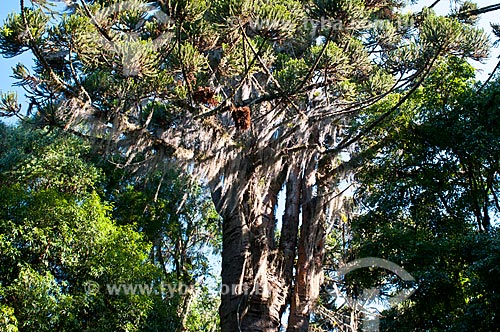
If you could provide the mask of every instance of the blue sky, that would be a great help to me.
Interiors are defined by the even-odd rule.
[[[0,91],[4,92],[11,91],[17,91],[19,98],[19,100],[22,105],[22,109],[26,111],[27,105],[26,100],[24,97],[24,89],[17,87],[13,87],[12,84],[16,82],[10,77],[12,74],[12,70],[11,68],[20,62],[23,63],[28,64],[32,63],[32,57],[30,53],[26,52],[20,56],[11,59],[7,59],[0,56]],[[19,0],[2,0],[0,7],[0,21],[2,25],[10,12],[19,11]],[[4,122],[11,123],[12,120],[5,121],[3,118]]]
[[[499,60],[500,52],[500,48],[491,48],[491,55],[489,59],[483,63],[480,63],[476,61],[471,61],[472,65],[479,70],[477,74],[477,78],[484,81],[489,75]],[[478,26],[482,28],[487,32],[491,34],[491,30],[490,23],[500,23],[500,11],[494,11],[482,15]],[[435,11],[440,14],[445,14],[450,12],[450,0],[442,0],[434,8]],[[425,6],[430,6],[435,0],[423,0],[413,7],[414,12],[419,10]],[[493,0],[471,0],[476,3],[477,3],[479,8],[480,8],[492,5]],[[491,36],[491,41],[495,41],[494,36]]]
[[[24,97],[24,92],[21,88],[11,86],[15,81],[11,78],[12,72],[11,68],[20,62],[26,64],[29,69],[31,62],[32,55],[28,52],[20,56],[12,59],[6,59],[0,56],[0,91],[4,92],[9,91],[16,91],[18,94],[20,103],[23,105],[23,110],[26,110],[27,106],[26,100]],[[478,78],[482,80],[486,79],[497,62],[500,51],[499,47],[492,50],[492,55],[486,63],[482,64],[476,62],[472,62],[475,67],[481,70],[478,74]],[[2,0],[0,7],[0,21],[2,25],[10,12],[19,11],[19,0]],[[491,22],[495,22],[500,23],[500,19],[495,19],[495,14],[498,18],[498,12],[491,12],[482,16],[480,24],[486,31],[491,31],[489,24]],[[442,0],[440,4],[434,9],[440,13],[447,13],[449,10],[449,0]],[[416,11],[423,6],[431,4],[435,0],[423,0],[419,5],[415,6],[414,11]],[[491,0],[478,0],[477,2],[480,8],[491,4]],[[6,121],[11,123],[12,121]]]

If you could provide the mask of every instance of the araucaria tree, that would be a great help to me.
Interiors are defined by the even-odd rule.
[[[349,174],[346,159],[355,158],[355,142],[383,122],[388,122],[432,69],[437,59],[449,55],[480,60],[488,55],[488,41],[484,33],[473,27],[469,14],[475,14],[473,5],[466,3],[464,13],[450,17],[438,16],[428,7],[417,14],[402,14],[403,1],[381,0],[241,0],[194,0],[126,1],[110,0],[66,1],[67,9],[61,13],[47,1],[34,0],[28,4],[20,0],[21,11],[8,18],[0,33],[0,48],[3,55],[13,57],[29,49],[37,60],[32,71],[19,64],[13,73],[30,94],[29,112],[39,124],[59,127],[93,139],[98,144],[125,157],[129,166],[150,169],[162,163],[173,163],[183,166],[208,184],[216,207],[223,220],[221,332],[248,331],[278,331],[284,311],[289,308],[288,331],[306,331],[323,276],[322,266],[326,228],[343,210],[337,185]],[[13,97],[5,96],[3,112],[12,114],[21,112]],[[283,187],[285,195],[285,214],[276,216],[278,194]],[[374,109],[373,115],[356,116],[369,107]]]

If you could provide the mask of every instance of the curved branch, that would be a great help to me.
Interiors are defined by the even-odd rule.
[[[465,11],[460,12],[450,15],[450,17],[467,17],[474,16],[494,11],[499,10],[500,10],[500,3],[496,3],[498,4],[491,5],[484,7],[476,9],[473,9]]]
[[[26,8],[24,4],[24,0],[20,0],[21,14],[22,19],[26,30],[26,32],[29,38],[29,47],[37,59],[41,64],[44,69],[49,73],[49,75],[54,81],[61,90],[71,96],[78,97],[75,91],[72,90],[52,69],[43,55],[35,41],[28,24],[25,13]]]
[[[440,49],[439,49],[429,63],[426,68],[422,69],[420,78],[413,87],[409,90],[407,94],[400,99],[397,104],[392,107],[371,123],[367,127],[362,129],[357,135],[351,138],[349,136],[340,142],[338,146],[332,149],[327,150],[325,153],[330,154],[337,154],[342,150],[356,142],[360,139],[366,134],[372,130],[380,124],[394,112],[405,102],[406,102],[421,85],[427,76],[433,65],[440,53]]]

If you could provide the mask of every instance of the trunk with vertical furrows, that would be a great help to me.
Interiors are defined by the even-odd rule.
[[[314,187],[316,183],[316,167],[315,163],[311,163],[306,169],[302,182],[302,193],[301,197],[302,207],[302,222],[300,230],[300,237],[298,247],[298,252],[294,292],[291,301],[290,314],[287,328],[287,332],[308,332],[310,316],[319,294],[319,289],[323,279],[323,273],[322,266],[324,251],[324,219],[322,213],[322,207],[321,194],[314,195]]]
[[[301,186],[300,175],[301,170],[297,165],[293,165],[290,171],[286,185],[285,210],[282,221],[282,228],[279,248],[282,259],[280,263],[281,271],[281,277],[286,287],[287,303],[290,303],[291,295],[293,287],[293,274],[296,252],[298,234],[300,207]],[[282,314],[286,308],[285,304],[281,310]]]
[[[275,238],[276,219],[274,213],[281,182],[277,181],[276,185],[272,185],[260,204],[255,205],[247,202],[253,202],[260,197],[255,197],[254,186],[250,185],[245,198],[246,203],[240,204],[239,208],[231,215],[224,218],[223,233],[222,274],[222,299],[220,310],[222,332],[277,332],[280,325],[280,317],[286,302],[287,289],[281,270],[281,261],[278,257]],[[254,208],[260,205],[260,210]]]
[[[235,192],[244,191],[241,199],[236,206],[219,210],[223,218],[222,293],[220,310],[221,332],[278,332],[281,318],[286,309],[290,308],[288,331],[308,331],[310,313],[318,293],[322,275],[323,238],[324,234],[321,213],[321,204],[314,190],[316,179],[316,164],[314,156],[305,170],[299,163],[290,163],[287,172],[277,176],[262,193],[262,176],[256,176],[257,172],[246,177],[245,184],[240,186]],[[276,216],[277,196],[283,184],[286,184],[285,210],[278,244],[276,238]],[[302,224],[299,238],[299,216],[302,212]],[[226,215],[223,211],[232,211]]]

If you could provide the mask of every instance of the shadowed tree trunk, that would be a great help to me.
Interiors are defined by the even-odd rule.
[[[223,230],[222,277],[222,300],[220,310],[222,332],[236,331],[275,332],[279,330],[281,317],[290,304],[290,320],[288,331],[307,331],[310,312],[318,295],[319,286],[321,282],[324,231],[322,215],[321,200],[317,198],[316,180],[317,154],[312,154],[306,168],[292,163],[277,174],[268,186],[262,185],[266,176],[259,172],[259,168],[253,170],[251,174],[244,177],[244,181],[232,185],[243,196],[236,209],[220,209],[224,219]],[[285,208],[278,242],[276,228],[278,216],[275,215],[278,194],[284,184],[286,185]],[[299,215],[302,209],[302,221],[300,241],[298,243]],[[297,282],[293,291],[294,270]],[[218,196],[214,195],[217,204]]]
[[[288,304],[292,296],[293,285],[293,276],[294,262],[296,255],[296,250],[298,235],[300,207],[300,176],[301,170],[297,165],[293,165],[291,168],[286,185],[285,209],[282,222],[282,230],[280,240],[280,246],[281,260],[280,264],[282,273],[281,276],[287,288],[286,292]],[[282,314],[286,308],[284,305],[281,310]]]
[[[319,294],[319,288],[323,280],[323,272],[322,268],[324,248],[324,221],[321,195],[315,195],[314,190],[319,191],[320,189],[316,184],[316,169],[317,165],[314,156],[303,173],[305,173],[301,183],[302,191],[301,199],[302,203],[302,221],[299,240],[294,293],[291,300],[290,314],[287,332],[308,332],[310,315],[312,311],[314,304]]]
[[[222,301],[220,309],[222,331],[277,331],[280,324],[280,317],[286,302],[287,289],[285,280],[281,271],[282,260],[278,258],[275,236],[276,223],[275,208],[277,204],[277,198],[284,177],[282,173],[269,187],[266,194],[262,195],[257,177],[253,176],[244,195],[243,201],[236,210],[224,217],[223,235],[222,272]],[[293,262],[293,256],[287,258]]]

